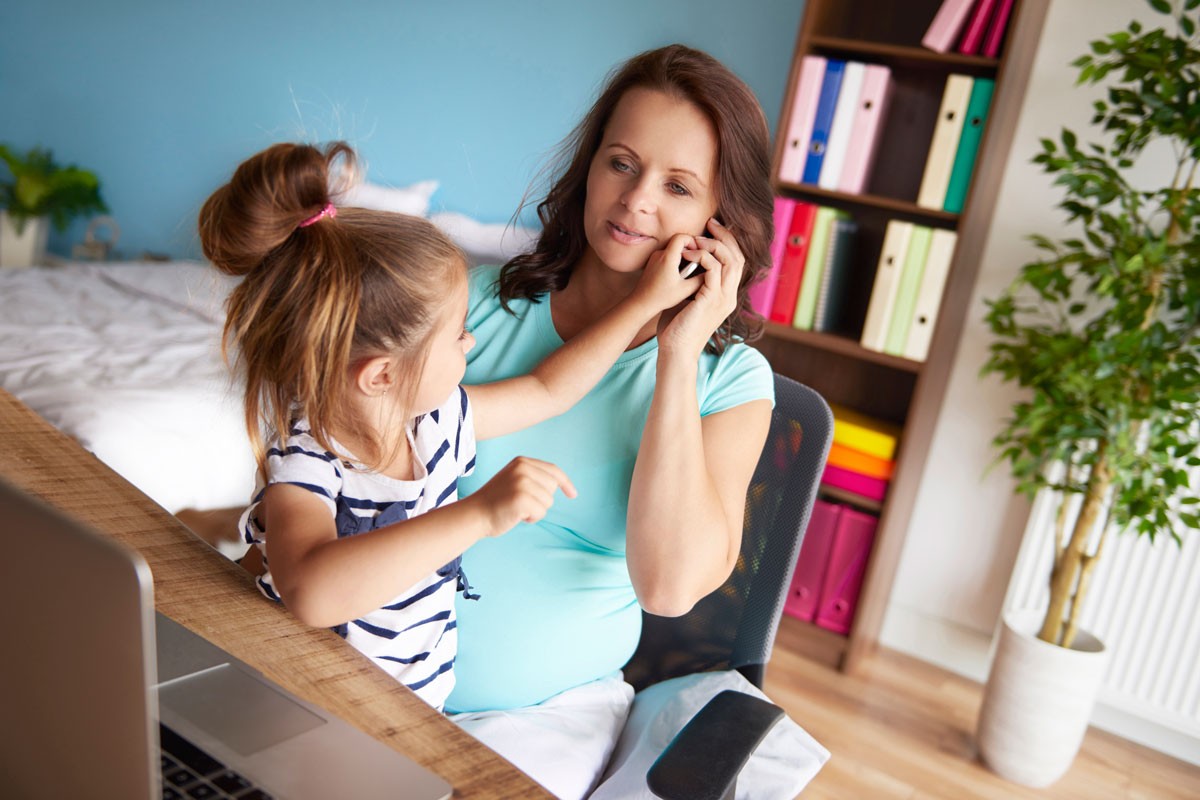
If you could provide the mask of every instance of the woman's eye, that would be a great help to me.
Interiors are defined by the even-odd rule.
[[[613,159],[610,163],[615,172],[623,172],[621,173],[632,171],[632,165],[621,159]]]
[[[678,183],[673,182],[668,184],[668,189],[674,194],[682,196],[690,195],[688,188]]]

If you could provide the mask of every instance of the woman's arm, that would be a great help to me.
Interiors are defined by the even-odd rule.
[[[357,535],[339,538],[327,505],[309,490],[285,483],[268,486],[258,512],[268,533],[266,549],[274,586],[289,609],[301,621],[316,627],[331,627],[375,611],[455,558],[481,538],[502,534],[517,523],[539,521],[553,502],[554,492],[561,487],[570,498],[576,495],[573,485],[554,464],[522,457],[513,460],[474,495],[412,518]]]
[[[694,240],[692,236],[676,235],[648,264],[635,290],[596,322],[549,355],[528,374],[492,383],[465,387],[472,403],[477,441],[500,436],[531,426],[567,411],[590,391],[626,349],[642,327],[664,310],[675,306],[697,291],[701,284],[700,277],[682,278],[678,267],[683,248]]]
[[[627,522],[627,558],[634,587],[643,609],[662,616],[684,615],[697,601],[720,586],[732,572],[740,547],[746,494],[770,424],[771,404],[768,400],[752,401],[701,419],[696,394],[698,359],[709,336],[736,307],[736,293],[744,261],[732,235],[720,225],[710,225],[714,240],[699,240],[707,252],[700,263],[708,270],[696,299],[660,327],[656,385],[633,474]]]

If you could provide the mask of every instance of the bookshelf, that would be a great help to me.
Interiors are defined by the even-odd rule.
[[[927,358],[920,362],[863,348],[856,337],[797,329],[768,322],[766,336],[757,343],[775,369],[816,389],[830,402],[896,424],[902,429],[893,478],[883,502],[873,502],[827,487],[824,497],[880,516],[853,625],[845,636],[796,620],[794,642],[805,655],[851,673],[877,645],[899,560],[978,270],[978,265],[1049,0],[1016,0],[997,59],[922,48],[921,41],[943,0],[807,0],[776,135],[773,175],[778,175],[802,59],[808,54],[884,65],[892,69],[892,92],[873,169],[862,194],[850,194],[774,179],[776,195],[833,207],[851,213],[860,228],[850,266],[853,288],[848,299],[851,315],[864,316],[887,222],[893,219],[954,231],[957,239]],[[947,77],[954,73],[995,80],[995,93],[961,214],[917,206],[916,200]]]

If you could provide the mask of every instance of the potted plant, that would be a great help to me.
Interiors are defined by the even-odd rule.
[[[10,176],[0,179],[0,266],[11,267],[28,266],[41,261],[45,253],[49,221],[60,231],[64,230],[75,216],[108,211],[101,197],[99,181],[95,174],[72,165],[62,167],[54,161],[51,151],[36,147],[25,153],[16,152],[7,145],[0,145],[0,158],[7,167]]]
[[[1196,427],[1200,414],[1200,189],[1196,185],[1200,143],[1200,52],[1196,42],[1198,0],[1149,0],[1150,8],[1165,17],[1164,26],[1148,30],[1137,22],[1090,44],[1090,53],[1075,60],[1080,83],[1106,86],[1105,98],[1094,103],[1093,131],[1102,141],[1083,146],[1074,131],[1063,129],[1057,142],[1044,138],[1034,161],[1062,187],[1070,234],[1063,238],[1031,237],[1041,258],[1022,267],[1014,283],[998,298],[987,302],[986,324],[994,338],[984,370],[1020,387],[1024,394],[994,442],[1022,492],[1030,496],[1047,491],[1058,502],[1056,540],[1048,606],[1030,631],[1011,615],[1004,619],[977,730],[980,754],[993,770],[1023,784],[1045,786],[1064,774],[1079,749],[1102,674],[1102,644],[1079,629],[1080,613],[1105,542],[1117,531],[1178,540],[1183,531],[1200,527],[1200,488],[1189,483],[1188,469],[1200,466]],[[1175,170],[1157,187],[1134,186],[1129,176],[1139,157],[1150,145],[1175,152]]]

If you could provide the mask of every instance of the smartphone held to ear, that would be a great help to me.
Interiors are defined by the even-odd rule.
[[[684,257],[680,262],[679,269],[682,275],[686,278],[700,275],[708,271],[697,262],[690,261]],[[704,238],[712,238],[706,231],[700,235]]]

